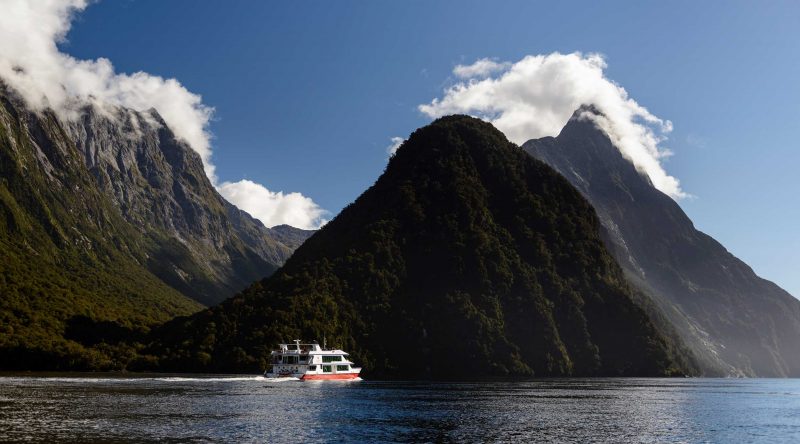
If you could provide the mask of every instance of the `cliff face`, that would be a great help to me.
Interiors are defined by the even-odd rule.
[[[282,264],[302,241],[294,241],[290,247],[277,239],[285,235],[281,230],[273,231],[223,199],[216,191],[205,175],[200,157],[188,145],[178,140],[155,111],[140,113],[124,109],[101,112],[95,108],[86,108],[80,121],[66,123],[65,130],[81,155],[87,168],[102,192],[106,194],[128,222],[145,234],[155,233],[168,239],[155,250],[149,260],[149,269],[174,288],[207,305],[217,303],[254,281],[270,274]]]
[[[695,229],[691,221],[673,200],[659,191],[622,156],[606,135],[587,118],[580,118],[581,113],[597,111],[587,108],[578,111],[557,137],[529,141],[522,146],[532,156],[547,163],[569,180],[593,205],[605,230],[606,244],[625,271],[628,279],[650,296],[660,312],[670,321],[699,360],[705,373],[711,375],[800,376],[800,302],[776,285],[757,276],[749,266],[731,254],[711,237]]]
[[[0,82],[0,285],[0,356],[1,368],[114,368],[105,354],[69,337],[86,337],[78,329],[104,322],[137,331],[177,315],[195,312],[204,305],[219,302],[253,281],[268,275],[280,266],[307,233],[290,229],[270,230],[220,197],[206,178],[198,155],[175,137],[155,112],[139,113],[122,109],[101,112],[90,106],[81,111],[80,120],[65,122],[49,111],[33,112]],[[292,232],[291,247],[276,239]]]
[[[634,301],[621,271],[603,245],[595,213],[585,199],[550,167],[529,157],[489,124],[466,116],[450,116],[416,131],[401,147],[377,182],[305,243],[276,274],[248,288],[242,294],[195,316],[177,319],[156,331],[148,360],[161,370],[224,371],[263,371],[268,352],[277,342],[298,338],[326,340],[351,352],[367,375],[418,378],[472,378],[490,376],[605,375],[659,375],[688,371],[684,357],[653,325]]]

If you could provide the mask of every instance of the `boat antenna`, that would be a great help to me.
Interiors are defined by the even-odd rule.
[[[326,337],[324,334],[323,339],[323,350],[326,350],[327,349],[326,342]]]

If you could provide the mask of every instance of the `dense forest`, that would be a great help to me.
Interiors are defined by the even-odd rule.
[[[193,316],[175,319],[152,333],[151,342],[128,367],[135,370],[239,372],[263,372],[270,349],[280,341],[323,339],[349,351],[369,376],[423,378],[590,375],[668,375],[694,372],[695,366],[686,352],[655,327],[636,303],[620,269],[601,241],[598,220],[590,204],[560,175],[543,163],[530,157],[488,123],[467,116],[449,116],[414,132],[397,152],[375,184],[300,247],[278,273],[253,285],[232,299]]]

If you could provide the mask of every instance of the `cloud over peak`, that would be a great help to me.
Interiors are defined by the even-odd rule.
[[[154,107],[177,137],[184,140],[200,155],[207,176],[218,189],[233,185],[227,182],[219,186],[212,158],[211,133],[208,128],[214,109],[203,103],[200,95],[190,92],[177,79],[169,79],[139,71],[133,74],[117,73],[109,59],[80,60],[61,52],[58,47],[69,31],[73,17],[89,5],[88,0],[0,0],[0,78],[17,91],[31,108],[38,110],[51,108],[64,120],[74,119],[83,105],[92,104],[101,109],[115,106],[144,111]],[[322,211],[311,200],[297,193],[273,193],[262,186],[249,181],[244,181],[259,187],[248,186],[225,197],[239,207],[244,202],[252,203],[256,196],[244,196],[244,190],[250,190],[268,200],[254,216],[270,227],[273,220],[320,220],[317,211]],[[303,211],[309,211],[305,219],[297,215]],[[266,209],[273,209],[277,214],[268,214]],[[317,228],[312,224],[302,228]]]
[[[672,153],[660,145],[672,129],[672,123],[658,118],[630,97],[624,88],[604,76],[606,63],[602,55],[577,53],[567,54],[553,53],[546,55],[529,55],[514,63],[481,59],[469,66],[457,65],[452,72],[461,80],[444,91],[443,97],[419,106],[421,112],[433,118],[456,113],[472,114],[492,123],[514,142],[520,145],[530,139],[557,135],[578,107],[585,104],[593,104],[602,112],[602,116],[586,113],[611,139],[623,155],[641,172],[647,175],[656,188],[674,198],[679,199],[687,196],[677,179],[668,174],[660,162]]]
[[[218,190],[222,196],[269,227],[285,224],[304,229],[317,229],[328,221],[323,217],[329,213],[319,207],[313,200],[297,192],[290,193],[272,192],[260,184],[245,179],[237,182],[224,182],[218,186]]]

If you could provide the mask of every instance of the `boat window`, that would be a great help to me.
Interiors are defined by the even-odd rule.
[[[284,356],[284,363],[289,364],[297,364],[298,362],[298,356]]]
[[[322,356],[323,363],[324,362],[337,362],[342,361],[342,356],[337,356]]]
[[[348,371],[349,369],[349,365],[337,365],[336,368],[337,372],[342,371]]]
[[[332,370],[332,366],[330,365],[323,365],[322,368],[323,372],[330,373]]]
[[[308,367],[309,371],[316,371],[316,365],[311,365]]]

